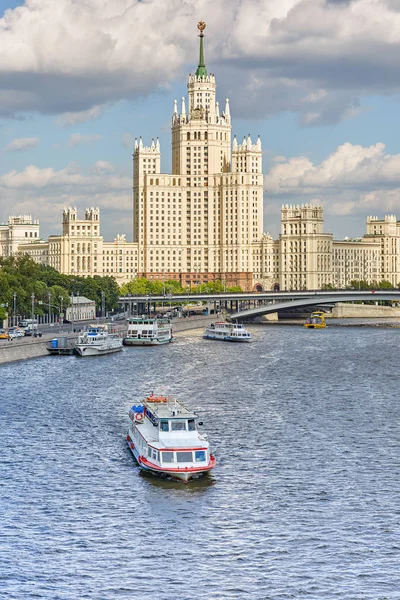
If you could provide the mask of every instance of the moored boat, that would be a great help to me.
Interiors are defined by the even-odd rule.
[[[204,330],[203,337],[207,339],[235,342],[250,342],[252,338],[250,332],[242,325],[237,323],[219,322],[215,322],[207,326]]]
[[[128,320],[128,331],[123,341],[124,345],[131,346],[152,346],[159,345],[171,342],[173,340],[172,327],[170,320],[166,318],[153,318],[144,316],[142,317],[133,317]]]
[[[326,326],[324,312],[322,311],[315,311],[311,313],[310,317],[305,320],[304,327],[305,327],[309,329],[314,329],[325,328]]]
[[[108,354],[122,350],[122,338],[115,334],[110,334],[107,330],[107,326],[97,325],[99,326],[90,326],[88,330],[79,335],[75,348],[78,354],[85,357],[90,356],[94,356]]]
[[[212,469],[216,463],[215,457],[210,453],[209,444],[205,436],[198,431],[198,416],[193,412],[189,410],[179,401],[163,396],[150,395],[141,404],[132,406],[129,412],[131,422],[126,439],[130,449],[141,469],[162,475],[166,475],[185,482]]]

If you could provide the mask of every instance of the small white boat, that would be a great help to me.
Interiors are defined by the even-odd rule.
[[[164,396],[150,395],[141,404],[132,406],[129,412],[131,422],[126,439],[130,449],[141,469],[155,473],[166,475],[187,482],[194,477],[209,471],[216,465],[216,458],[210,453],[209,444],[205,435],[200,434],[197,427],[198,423],[198,416],[193,412],[185,408],[182,403]]]
[[[133,317],[128,320],[128,331],[123,341],[124,345],[131,346],[152,346],[170,343],[173,339],[172,330],[172,326],[168,318],[153,318],[142,316],[144,317]]]
[[[204,329],[203,338],[208,339],[235,342],[250,342],[252,338],[250,333],[242,324],[223,322],[216,322],[211,324]]]
[[[90,326],[87,331],[79,335],[75,348],[79,355],[86,357],[87,356],[94,356],[112,353],[122,350],[122,338],[117,335],[108,333],[106,326]]]

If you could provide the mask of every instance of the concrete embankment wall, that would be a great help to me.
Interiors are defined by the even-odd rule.
[[[175,319],[172,321],[173,325],[173,332],[177,333],[193,329],[202,328],[208,324],[214,321],[218,320],[222,320],[222,317],[217,318],[216,314],[209,316],[204,316]]]
[[[378,318],[382,317],[387,318],[393,318],[400,317],[400,308],[396,308],[392,307],[375,305],[369,305],[346,303],[337,303],[333,308],[331,313],[326,313],[326,318]]]
[[[55,333],[45,335],[41,338],[17,338],[12,341],[0,340],[0,365],[16,361],[20,361],[49,355],[46,348],[48,342],[55,337],[62,337],[68,334],[59,334]],[[204,327],[208,323],[212,322],[217,317],[213,316],[204,317],[206,316],[175,319],[173,321],[173,332],[176,333]],[[126,331],[126,326],[115,326],[111,329],[117,333],[124,334]],[[76,338],[76,335],[71,336]]]
[[[27,339],[21,338],[10,341],[2,340],[0,347],[0,364],[4,364],[10,362],[35,358],[47,355],[46,344],[53,336],[49,337],[36,339]]]

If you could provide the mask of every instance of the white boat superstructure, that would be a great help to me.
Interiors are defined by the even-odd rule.
[[[123,341],[124,345],[131,346],[152,346],[159,345],[171,342],[173,339],[172,330],[172,326],[168,318],[154,318],[142,316],[143,317],[133,317],[128,320],[128,331]]]
[[[197,415],[184,407],[182,403],[164,396],[150,395],[141,404],[132,406],[129,412],[131,422],[126,439],[133,455],[142,469],[155,473],[167,475],[185,482],[200,474],[210,471],[216,464],[215,457],[211,454],[206,436],[199,433]]]
[[[111,334],[107,331],[107,327],[99,325],[100,326],[90,326],[88,330],[79,335],[75,348],[79,355],[86,357],[107,354],[123,350],[122,349],[122,338],[115,334]]]
[[[250,333],[242,324],[223,322],[215,322],[207,326],[204,330],[203,338],[208,339],[233,342],[250,342],[252,338]]]

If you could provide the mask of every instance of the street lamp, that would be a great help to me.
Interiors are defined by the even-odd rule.
[[[72,291],[71,296],[71,331],[73,331],[73,330],[74,324],[73,326],[74,320],[74,294]]]
[[[105,294],[104,290],[101,290],[101,294],[102,304],[101,310],[102,318],[104,318],[105,314]]]
[[[35,295],[32,291],[31,298],[31,314],[32,324],[34,320],[34,307]]]
[[[48,295],[48,324],[50,324],[50,308],[51,294],[49,290]]]
[[[15,291],[13,294],[13,323],[15,327],[17,325],[16,314],[16,300],[17,294]]]

